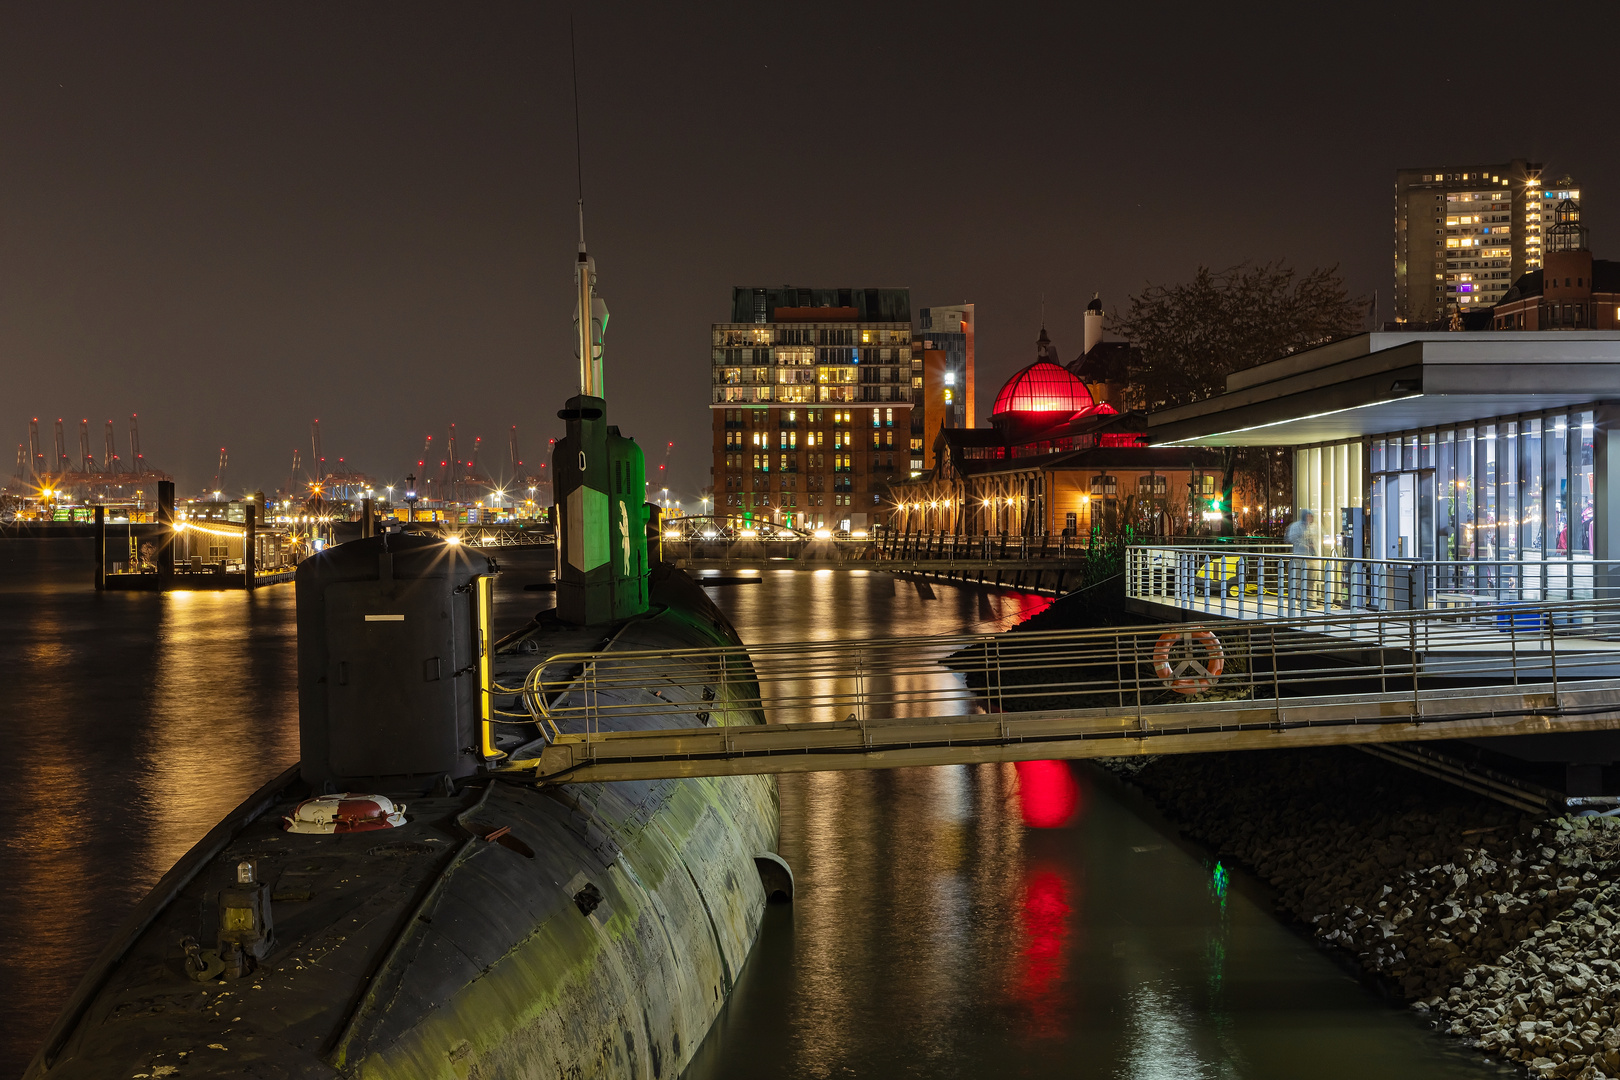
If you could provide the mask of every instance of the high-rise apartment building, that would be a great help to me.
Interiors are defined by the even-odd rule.
[[[918,326],[912,341],[913,373],[913,404],[909,470],[912,475],[934,468],[934,443],[941,428],[972,428],[975,421],[974,347],[974,304],[926,307],[918,312]]]
[[[1397,321],[1418,324],[1440,322],[1455,313],[1483,309],[1495,304],[1521,275],[1541,267],[1543,224],[1550,225],[1558,201],[1581,196],[1568,177],[1550,187],[1542,182],[1543,165],[1520,159],[1497,165],[1397,170],[1395,190],[1395,312]]]
[[[801,528],[867,528],[889,483],[908,474],[914,375],[909,289],[736,288],[730,322],[712,324],[711,398],[715,516],[742,530],[765,520]]]

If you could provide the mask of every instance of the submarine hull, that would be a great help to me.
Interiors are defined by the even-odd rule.
[[[729,994],[758,933],[766,899],[754,858],[777,848],[777,799],[773,777],[732,777],[544,787],[513,777],[476,776],[454,794],[400,795],[408,804],[405,826],[369,833],[300,836],[282,831],[280,818],[312,791],[291,771],[220,824],[158,884],[88,974],[24,1076],[62,1078],[197,1076],[296,1077],[676,1077],[683,1071]],[[652,576],[652,612],[610,627],[572,628],[540,623],[503,644],[498,667],[519,672],[539,655],[600,649],[686,648],[740,644],[726,619],[686,575],[659,565]],[[271,898],[276,940],[256,969],[241,979],[196,982],[188,975],[182,939],[213,940],[220,898],[242,859],[255,859]],[[714,723],[763,723],[756,704],[720,695],[704,706]],[[667,702],[648,691],[645,727],[667,725]]]

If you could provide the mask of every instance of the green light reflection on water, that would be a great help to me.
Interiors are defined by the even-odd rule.
[[[1212,997],[1217,996],[1222,986],[1227,955],[1228,917],[1227,899],[1230,886],[1230,873],[1218,859],[1212,871],[1210,882],[1210,891],[1217,904],[1219,913],[1218,925],[1214,929],[1207,944],[1206,955],[1208,969],[1209,989]]]

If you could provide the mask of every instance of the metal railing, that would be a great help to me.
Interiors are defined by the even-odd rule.
[[[1317,617],[1341,613],[1441,610],[1452,620],[1496,619],[1492,606],[1620,599],[1620,562],[1580,559],[1442,561],[1295,555],[1286,545],[1208,545],[1192,547],[1157,545],[1131,545],[1126,558],[1127,597],[1229,618]]]
[[[1546,685],[1556,699],[1562,688],[1591,680],[1620,680],[1620,600],[1479,606],[1473,622],[1451,622],[1436,611],[1391,611],[1325,616],[1306,629],[1278,620],[1000,634],[775,643],[747,647],[559,654],[535,668],[524,685],[525,700],[557,738],[636,729],[700,728],[736,720],[738,710],[764,709],[773,725],[842,721],[860,725],[903,717],[939,719],[977,714],[1086,716],[1183,716],[1187,725],[1199,725],[1199,712],[1249,702],[1246,724],[1254,724],[1254,707],[1268,710],[1274,724],[1299,723],[1296,705],[1307,699],[1326,701],[1338,723],[1379,723],[1424,717],[1424,696],[1461,687]],[[1345,715],[1345,695],[1370,695],[1364,716]],[[1356,648],[1343,648],[1342,637],[1356,637]]]
[[[1084,558],[1090,549],[1090,537],[1053,534],[1032,536],[1008,533],[957,534],[945,532],[889,532],[882,538],[876,556],[881,559],[926,559],[996,561],[1021,561]]]

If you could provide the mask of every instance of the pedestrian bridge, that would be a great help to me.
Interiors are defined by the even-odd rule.
[[[1620,729],[1620,599],[1473,604],[1462,622],[1448,608],[1313,613],[1308,626],[1286,617],[1104,629],[889,639],[780,642],[741,648],[580,653],[552,655],[531,670],[522,687],[494,688],[498,713],[532,716],[546,737],[513,754],[506,769],[531,772],[540,782],[572,782],[878,768],[921,765],[1399,742]]]

